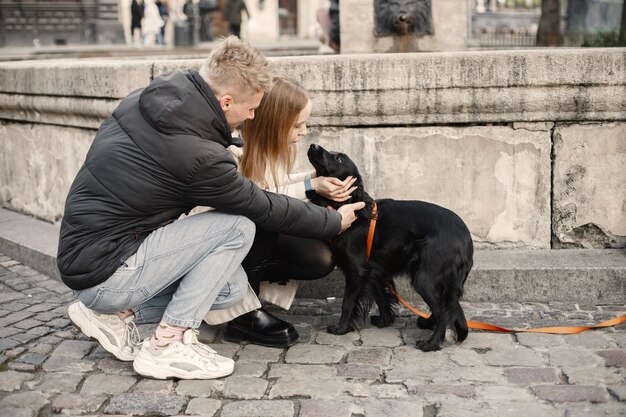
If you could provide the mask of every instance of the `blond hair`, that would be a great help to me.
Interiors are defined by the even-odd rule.
[[[270,189],[266,176],[269,172],[276,188],[281,184],[279,172],[290,174],[295,158],[295,147],[289,143],[289,137],[300,113],[306,106],[309,100],[307,91],[295,81],[284,77],[275,77],[272,81],[272,86],[269,92],[264,95],[259,106],[255,111],[255,118],[246,120],[243,125],[242,134],[245,143],[240,168],[243,175],[265,189]]]
[[[235,36],[231,35],[223,39],[220,45],[213,49],[201,67],[199,73],[210,86],[217,97],[227,94],[231,94],[236,91],[249,95],[268,91],[271,85],[271,77],[269,73],[269,64],[266,58],[256,49],[251,47]]]

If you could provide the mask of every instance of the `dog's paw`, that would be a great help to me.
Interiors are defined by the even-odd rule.
[[[434,330],[436,323],[436,322],[432,315],[428,318],[418,317],[417,322],[417,326],[422,329],[427,329]]]
[[[329,325],[327,328],[327,332],[331,334],[338,335],[342,335],[348,333],[350,330],[350,328],[345,328],[339,325]]]
[[[441,349],[441,345],[435,344],[429,341],[419,340],[417,340],[415,344],[418,349],[424,352],[428,352],[435,351]]]
[[[393,320],[391,320],[384,318],[385,317],[379,315],[375,315],[370,318],[372,324],[379,328],[382,328],[387,327],[393,323]]]

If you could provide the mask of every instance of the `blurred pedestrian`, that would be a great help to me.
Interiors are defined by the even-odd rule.
[[[195,16],[196,18],[195,6],[192,0],[187,0],[183,7],[183,12],[187,19],[189,39],[189,45],[195,45]]]
[[[154,0],[145,0],[144,9],[144,18],[142,22],[142,32],[144,39],[144,44],[150,46],[155,44],[163,26],[163,21],[160,15],[159,10]]]
[[[144,6],[142,0],[132,0],[131,7],[131,37],[133,44],[142,44],[142,28],[141,23],[144,16]],[[135,32],[136,28],[139,31],[137,36]]]
[[[200,42],[213,41],[212,17],[212,13],[218,10],[218,0],[200,0],[198,4],[200,17]]]
[[[169,18],[169,8],[166,0],[156,0],[156,4],[158,8],[160,16],[163,21],[163,24],[161,28],[160,33],[157,37],[157,44],[165,45],[165,30],[167,22]]]
[[[241,30],[242,15],[244,10],[249,20],[250,16],[244,0],[226,0],[225,13],[224,11],[225,18],[229,23],[229,28],[230,33],[236,36],[241,38],[240,34]]]

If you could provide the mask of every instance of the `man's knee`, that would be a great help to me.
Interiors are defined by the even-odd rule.
[[[245,237],[245,239],[251,242],[254,238],[256,230],[256,225],[248,218],[243,216],[239,216],[239,221],[237,226],[241,232]]]

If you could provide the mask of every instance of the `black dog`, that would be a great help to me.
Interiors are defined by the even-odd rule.
[[[344,204],[364,201],[366,205],[350,228],[333,239],[331,244],[336,263],[345,275],[346,284],[339,324],[329,326],[328,331],[333,334],[343,334],[356,329],[368,314],[373,300],[378,305],[380,316],[371,316],[371,322],[378,327],[388,326],[395,321],[397,301],[391,291],[394,277],[404,273],[408,274],[413,287],[429,306],[432,314],[428,319],[418,318],[418,327],[434,330],[430,338],[416,343],[417,347],[423,351],[433,351],[440,348],[445,336],[446,329],[451,326],[455,329],[458,342],[462,342],[469,333],[463,310],[459,302],[463,292],[463,286],[473,264],[473,244],[469,230],[459,216],[445,208],[422,201],[402,201],[390,199],[373,200],[364,189],[362,178],[354,162],[346,154],[327,151],[314,143],[308,150],[308,158],[320,176],[336,177],[342,180],[349,176],[357,178],[354,185],[358,187],[349,201],[338,203],[311,192],[311,201],[315,204],[337,208]],[[370,257],[366,255],[366,244],[375,202],[377,206],[378,215]]]

